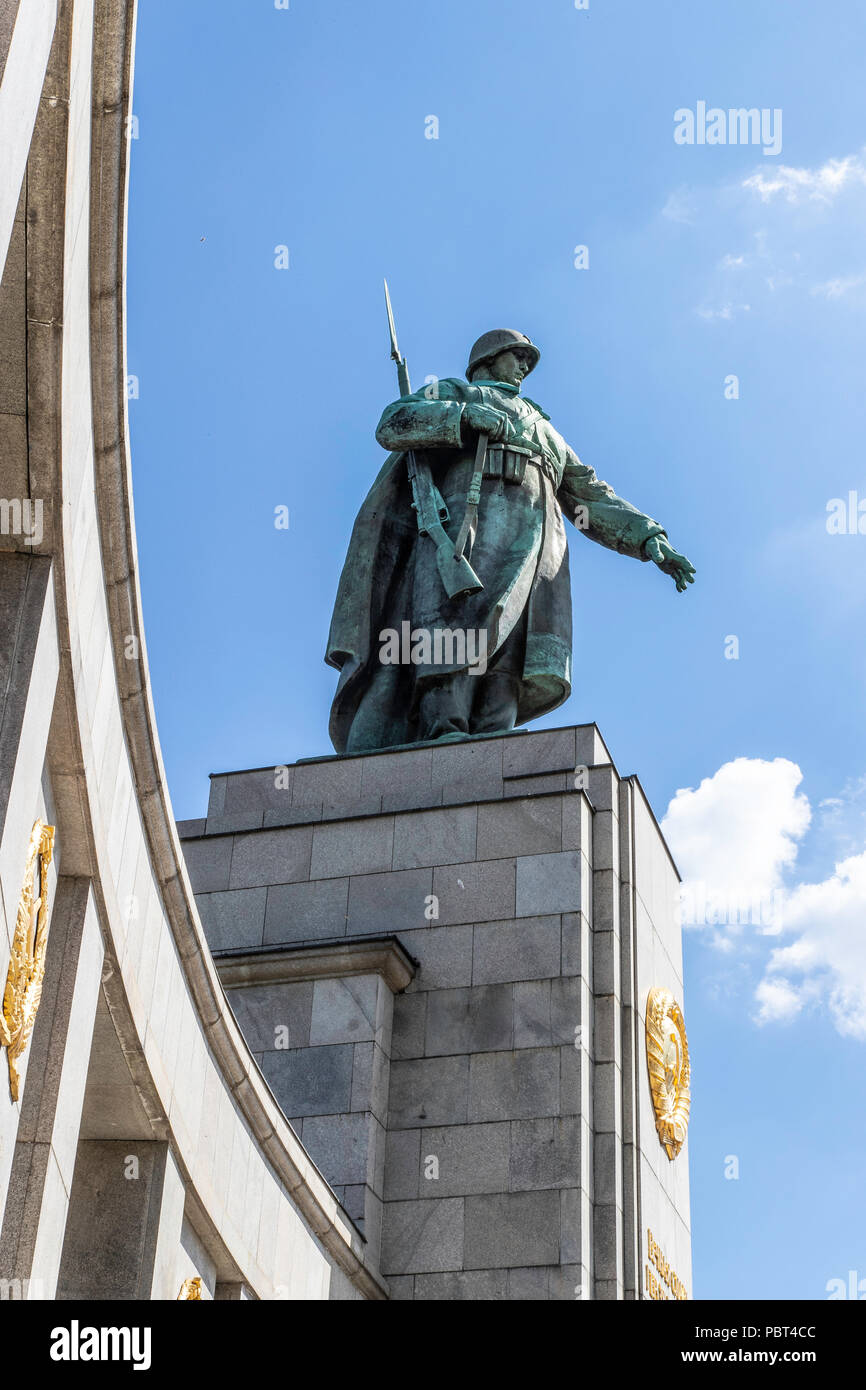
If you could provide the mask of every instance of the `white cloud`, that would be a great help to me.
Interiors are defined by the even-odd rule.
[[[838,863],[832,876],[823,882],[798,885],[787,897],[784,913],[785,932],[796,934],[792,943],[772,951],[763,983],[769,988],[784,980],[788,989],[794,990],[793,978],[798,977],[797,990],[807,998],[818,998],[827,1008],[839,1032],[845,1035],[866,1039],[866,856],[865,852]]]
[[[784,296],[810,294],[830,307],[846,303],[860,310],[866,302],[862,230],[866,216],[866,146],[862,151],[828,159],[813,166],[756,166],[746,178],[703,187],[680,187],[671,194],[662,212],[667,220],[695,227],[715,250],[707,268],[708,280],[703,294],[696,295],[696,313],[707,322],[730,321],[750,309],[757,313],[773,304],[774,314],[784,310]],[[724,252],[725,242],[739,244],[743,250]],[[737,274],[736,300],[731,291],[733,273]]]
[[[866,165],[859,155],[849,155],[841,159],[831,158],[818,168],[779,166],[771,171],[760,169],[743,181],[742,187],[758,195],[765,204],[780,194],[787,202],[794,204],[808,200],[829,203],[845,188],[854,185],[866,185]]]
[[[758,986],[754,994],[760,1005],[759,1019],[763,1022],[771,1022],[778,1021],[789,1022],[801,1011],[804,1001],[794,988],[785,979],[771,980],[764,979]]]
[[[685,925],[689,908],[698,904],[707,911],[691,916],[694,923],[715,928],[711,941],[727,949],[751,925],[756,941],[767,932],[766,920],[754,912],[755,903],[772,899],[776,909],[769,929],[783,941],[770,951],[755,990],[758,1023],[789,1023],[808,1009],[823,1009],[840,1034],[866,1040],[866,858],[863,807],[866,779],[853,780],[839,796],[822,800],[816,830],[824,835],[830,828],[839,843],[859,839],[859,850],[838,861],[831,875],[819,882],[791,882],[798,851],[812,820],[809,802],[799,789],[803,774],[796,764],[781,757],[771,761],[738,757],[695,787],[677,791],[661,824],[684,878]]]
[[[719,319],[725,321],[730,321],[739,313],[749,312],[751,306],[747,304],[734,304],[729,301],[717,308],[702,306],[696,310],[699,316],[707,320]]]
[[[782,757],[771,761],[741,757],[723,765],[712,777],[704,779],[698,788],[678,789],[661,825],[684,880],[704,882],[710,894],[729,898],[735,889],[744,900],[765,898],[782,885],[783,871],[795,862],[798,842],[810,824],[811,812],[807,798],[797,791],[803,775],[798,765]]]
[[[696,214],[696,204],[693,194],[686,188],[680,188],[671,193],[661,211],[662,217],[673,222],[688,225],[694,222]]]
[[[814,285],[810,293],[823,295],[826,299],[839,299],[866,285],[866,272],[845,277],[837,277],[825,282]]]

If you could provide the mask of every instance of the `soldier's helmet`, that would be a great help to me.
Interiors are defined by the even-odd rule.
[[[476,341],[471,350],[465,376],[470,379],[475,368],[485,361],[490,361],[503,351],[521,348],[525,350],[530,359],[529,372],[534,369],[540,357],[540,350],[527,336],[517,330],[507,329],[497,329],[485,333]]]

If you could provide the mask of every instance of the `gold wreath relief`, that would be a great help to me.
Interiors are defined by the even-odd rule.
[[[649,991],[646,1009],[646,1046],[649,1080],[659,1139],[671,1161],[676,1158],[686,1138],[690,1109],[690,1060],[684,1020],[680,1006],[667,990],[655,987]]]
[[[195,1276],[184,1280],[176,1301],[203,1301],[202,1294],[202,1280],[200,1276]]]
[[[7,1048],[10,1090],[13,1102],[19,1099],[20,1078],[17,1064],[27,1046],[40,1003],[44,976],[48,929],[47,872],[52,857],[55,828],[38,819],[34,824],[29,843],[24,880],[19,902],[0,1019],[0,1045]]]

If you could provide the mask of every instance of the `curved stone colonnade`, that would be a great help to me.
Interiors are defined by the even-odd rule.
[[[124,333],[124,237],[135,4],[126,0],[0,0],[0,583],[0,885],[4,923],[0,936],[0,989],[6,980],[31,834],[38,819],[55,827],[54,854],[46,873],[50,916],[42,1000],[22,1063],[18,1101],[6,1082],[6,1051],[0,1051],[0,1277],[6,1295],[36,1298],[177,1298],[184,1280],[200,1277],[205,1298],[386,1298],[388,1290],[366,1254],[365,1243],[289,1126],[256,1066],[225,999],[200,924],[171,812],[150,695],[139,589],[127,439]]]

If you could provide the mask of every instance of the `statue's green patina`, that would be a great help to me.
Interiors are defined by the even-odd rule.
[[[329,725],[337,752],[357,752],[510,730],[557,707],[571,694],[571,593],[563,513],[592,539],[618,552],[656,564],[683,592],[693,580],[694,567],[669,544],[663,527],[622,499],[577,457],[538,404],[520,394],[521,382],[539,361],[539,349],[524,335],[508,329],[485,334],[472,348],[466,379],[443,379],[411,394],[405,360],[400,358],[392,325],[392,353],[399,366],[401,398],[385,409],[376,432],[378,443],[392,451],[363,503],[354,528],[335,603],[326,660],[341,671]]]

